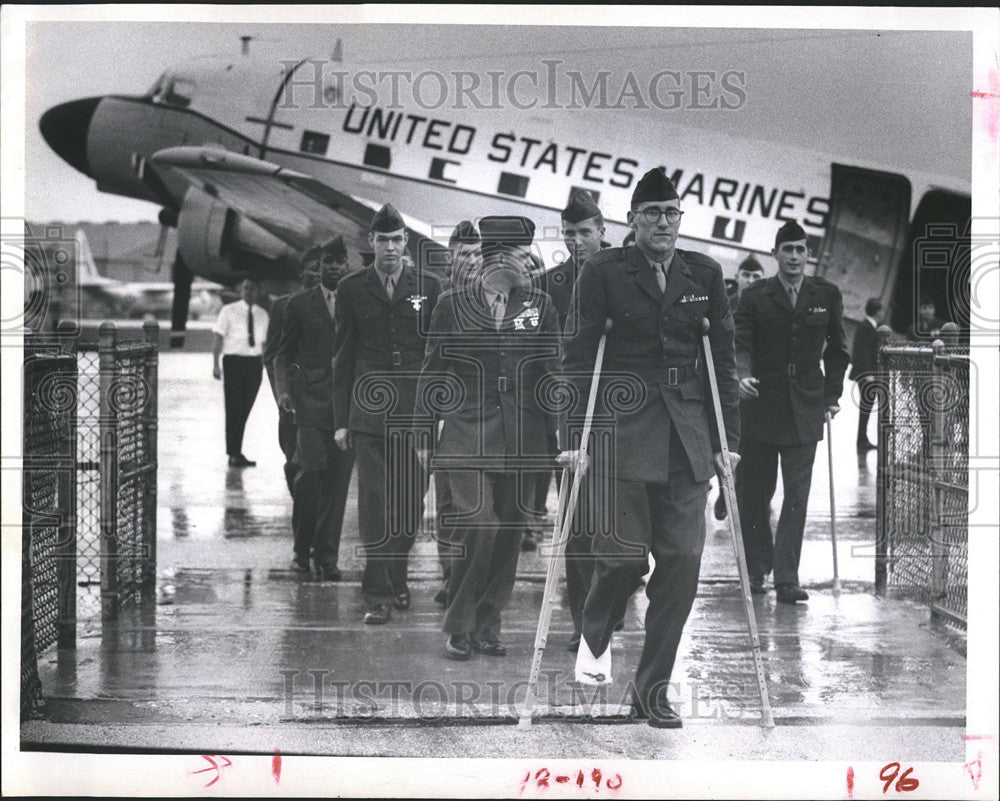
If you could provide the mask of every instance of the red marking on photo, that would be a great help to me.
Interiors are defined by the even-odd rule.
[[[849,766],[846,773],[846,786],[848,799],[854,799],[854,771],[853,767]]]
[[[968,775],[973,785],[974,790],[978,790],[980,782],[982,778],[982,764],[983,752],[979,751],[976,760],[965,764],[964,768]]]
[[[272,759],[272,773],[275,783],[279,783],[281,775],[282,761],[280,749],[275,749],[275,753]]]

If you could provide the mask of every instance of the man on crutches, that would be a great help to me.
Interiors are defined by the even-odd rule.
[[[583,632],[575,669],[577,682],[594,685],[611,682],[611,636],[647,569],[650,551],[656,564],[645,590],[650,600],[645,622],[646,635],[633,691],[633,711],[656,728],[680,728],[681,722],[666,695],[680,637],[696,594],[705,534],[705,504],[711,476],[722,467],[721,446],[710,420],[712,408],[701,351],[702,318],[710,320],[709,336],[728,441],[734,450],[739,438],[738,390],[733,343],[734,326],[720,264],[700,254],[675,249],[682,213],[676,189],[662,170],[653,169],[635,187],[628,218],[635,233],[635,246],[606,249],[589,260],[579,276],[573,301],[580,314],[578,328],[564,340],[564,376],[577,384],[578,407],[568,415],[566,444],[578,441],[599,343],[610,317],[598,404],[602,415],[615,421],[611,458],[591,466],[612,507],[613,531],[596,533],[593,543],[595,572],[583,610]],[[571,466],[580,460],[566,453],[560,459]]]

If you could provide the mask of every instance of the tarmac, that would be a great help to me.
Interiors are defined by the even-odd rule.
[[[341,549],[341,582],[301,580],[288,569],[291,551],[290,505],[276,435],[277,411],[265,379],[250,419],[243,451],[259,466],[241,470],[228,469],[224,453],[222,390],[211,378],[211,357],[204,353],[161,353],[160,365],[157,583],[155,596],[129,607],[117,621],[101,623],[95,596],[81,597],[77,650],[45,652],[39,662],[45,707],[20,727],[24,751],[197,753],[374,756],[609,758],[687,760],[833,760],[961,762],[967,758],[965,637],[931,622],[927,607],[905,598],[874,596],[875,451],[860,461],[853,451],[856,414],[849,383],[833,430],[841,593],[833,594],[826,442],[817,451],[800,574],[810,602],[791,606],[777,604],[773,592],[753,600],[775,728],[761,729],[759,697],[729,530],[712,518],[713,487],[706,510],[708,534],[697,598],[681,643],[670,696],[685,725],[680,731],[655,730],[630,718],[623,704],[642,644],[646,599],[640,590],[631,600],[624,627],[613,640],[614,684],[598,691],[573,685],[573,656],[564,648],[573,627],[560,591],[543,664],[540,705],[531,728],[517,727],[528,677],[549,549],[521,554],[516,586],[504,619],[505,659],[478,655],[466,663],[445,659],[440,607],[432,599],[442,585],[435,544],[429,533],[420,534],[411,559],[413,606],[383,626],[363,626],[356,493],[352,486]]]

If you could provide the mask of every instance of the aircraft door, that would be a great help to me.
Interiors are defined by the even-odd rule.
[[[896,266],[907,239],[911,194],[910,182],[905,176],[834,163],[832,167],[830,202],[830,210],[816,273],[837,285],[843,294],[845,318],[863,320],[865,303],[869,297],[879,297],[887,307],[892,292]]]

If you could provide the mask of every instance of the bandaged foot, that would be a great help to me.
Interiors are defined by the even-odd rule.
[[[608,685],[612,684],[611,667],[611,647],[610,642],[603,653],[599,656],[594,656],[585,637],[581,637],[575,667],[575,679],[580,684],[597,686],[602,685]]]

